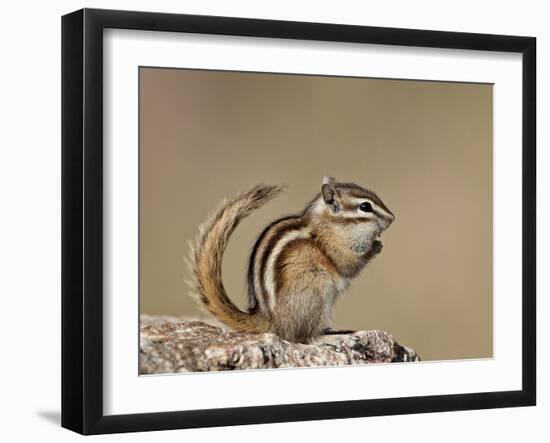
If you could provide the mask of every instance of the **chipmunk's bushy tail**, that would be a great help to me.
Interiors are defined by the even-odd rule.
[[[232,199],[224,201],[216,212],[209,217],[199,228],[199,233],[191,250],[189,262],[193,277],[190,283],[199,300],[208,311],[224,323],[238,331],[247,332],[264,332],[268,330],[268,325],[265,318],[259,312],[251,313],[241,311],[229,298],[222,283],[222,257],[231,235],[240,222],[253,211],[259,208],[279,194],[283,189],[277,186],[257,185],[249,191],[239,195]]]

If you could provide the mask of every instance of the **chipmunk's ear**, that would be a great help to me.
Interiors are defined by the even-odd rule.
[[[333,184],[337,181],[336,180],[334,177],[328,176],[324,176],[323,179],[322,183],[323,185],[328,184],[332,185]]]
[[[331,177],[326,176],[323,178],[323,182],[321,190],[323,199],[325,203],[331,208],[334,213],[336,213],[340,210],[340,206],[338,202],[337,195],[338,197],[337,191],[334,185],[335,179]]]

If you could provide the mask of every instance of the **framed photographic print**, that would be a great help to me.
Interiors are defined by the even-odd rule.
[[[84,434],[92,434],[535,405],[536,398],[536,332],[535,38],[221,17],[84,9],[62,17],[62,426]]]

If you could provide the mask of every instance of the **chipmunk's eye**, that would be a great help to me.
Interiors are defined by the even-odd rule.
[[[360,204],[359,208],[361,211],[370,213],[374,211],[373,210],[371,203],[367,202],[364,202]]]

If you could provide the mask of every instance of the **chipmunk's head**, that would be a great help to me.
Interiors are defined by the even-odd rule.
[[[374,192],[352,183],[341,183],[330,177],[324,177],[320,195],[311,205],[311,212],[324,226],[331,227],[331,232],[336,235],[355,252],[362,255],[368,252],[376,239],[395,219],[394,215]]]

